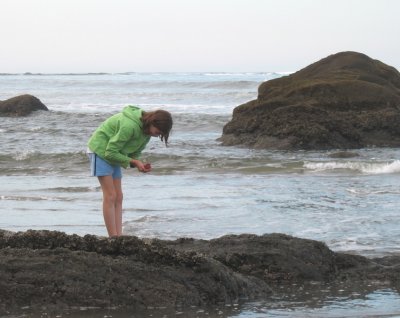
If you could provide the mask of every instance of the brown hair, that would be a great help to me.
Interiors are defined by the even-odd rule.
[[[171,114],[167,111],[163,110],[157,110],[150,112],[143,112],[142,119],[143,125],[143,129],[145,133],[149,131],[151,124],[155,127],[160,130],[161,134],[160,135],[161,141],[165,142],[165,144],[167,147],[169,135],[172,128],[173,122]]]

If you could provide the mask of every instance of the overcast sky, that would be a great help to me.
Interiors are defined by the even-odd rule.
[[[49,73],[66,72],[189,71],[244,72],[295,71],[331,54],[343,51],[358,51],[400,69],[400,1],[396,0],[0,0],[0,73],[38,72]]]

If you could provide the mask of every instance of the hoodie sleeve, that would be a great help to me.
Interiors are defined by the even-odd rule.
[[[147,141],[143,143],[139,149],[134,152],[134,153],[128,155],[133,159],[135,159],[139,160],[141,156],[141,154],[144,149],[148,143],[149,142],[149,138]]]
[[[114,135],[110,138],[105,151],[105,159],[113,163],[118,164],[125,168],[129,166],[131,158],[121,152],[127,142],[132,139],[134,131],[133,128],[127,125],[119,124],[116,130]]]

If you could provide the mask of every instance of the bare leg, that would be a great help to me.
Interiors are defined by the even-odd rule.
[[[114,188],[116,192],[115,213],[115,224],[116,228],[117,236],[121,236],[122,234],[122,208],[123,196],[121,183],[121,179],[115,179],[113,180],[114,186]]]
[[[102,176],[98,178],[102,189],[103,195],[103,215],[108,234],[110,237],[118,235],[116,225],[115,219],[116,213],[115,209],[116,203],[116,199],[117,195],[112,176]]]

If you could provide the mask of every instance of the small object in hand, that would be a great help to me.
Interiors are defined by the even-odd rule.
[[[151,164],[150,163],[146,163],[144,166],[144,167],[146,170],[150,170],[151,168]]]

